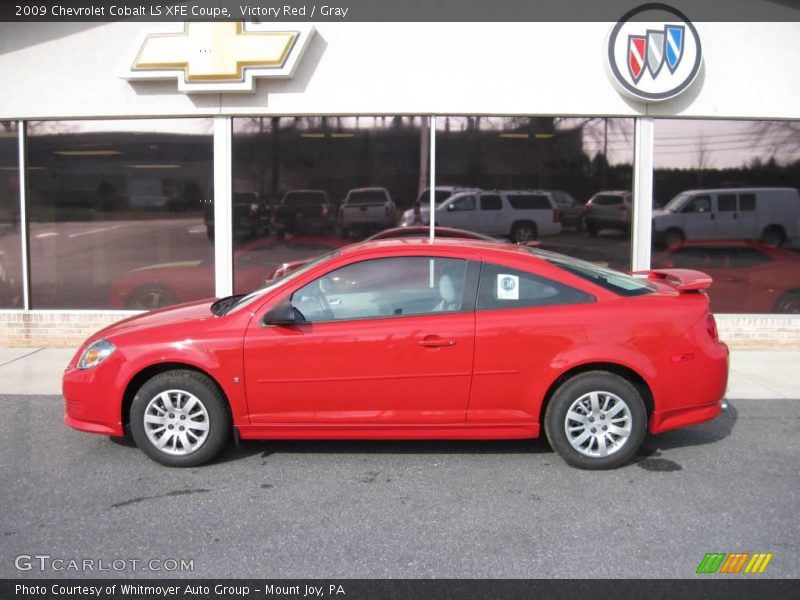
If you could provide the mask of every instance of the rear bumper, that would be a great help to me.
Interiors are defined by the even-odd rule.
[[[674,429],[699,424],[714,419],[722,412],[725,401],[721,400],[707,405],[689,407],[666,411],[657,411],[653,413],[650,422],[650,431],[655,434]]]

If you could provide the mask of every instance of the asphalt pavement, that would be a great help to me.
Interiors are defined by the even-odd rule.
[[[691,578],[706,552],[767,552],[775,554],[764,576],[794,578],[799,576],[797,507],[800,478],[800,403],[796,400],[730,400],[730,410],[712,422],[650,438],[634,463],[614,471],[588,472],[567,467],[543,441],[439,442],[246,442],[239,450],[231,444],[220,461],[199,469],[179,470],[162,468],[133,447],[66,428],[61,422],[63,408],[60,396],[1,395],[0,404],[0,577],[343,577],[439,577],[472,578],[588,577]],[[48,555],[47,565],[56,559],[125,564],[121,571],[41,571],[35,560],[31,570],[17,571],[15,559],[19,556]],[[169,559],[192,562],[192,571],[144,570],[148,566],[165,568]]]

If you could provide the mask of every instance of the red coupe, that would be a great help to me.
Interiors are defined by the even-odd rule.
[[[67,425],[83,431],[122,437],[129,429],[138,446],[151,458],[168,466],[197,466],[216,457],[231,438],[464,439],[535,438],[544,432],[554,449],[572,466],[594,469],[615,467],[633,458],[648,431],[656,433],[713,419],[721,411],[728,373],[728,349],[719,339],[705,290],[712,281],[703,273],[687,270],[659,270],[635,277],[558,254],[522,246],[479,241],[410,239],[360,243],[340,249],[251,294],[191,303],[143,314],[114,324],[89,338],[70,362],[63,379]]]

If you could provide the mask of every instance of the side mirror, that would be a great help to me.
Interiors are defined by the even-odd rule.
[[[289,299],[282,301],[264,316],[263,323],[267,325],[290,326],[305,322],[305,319],[299,311],[293,307]]]

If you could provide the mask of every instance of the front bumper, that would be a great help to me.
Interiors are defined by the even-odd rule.
[[[115,357],[110,357],[105,362],[92,369],[80,370],[72,366],[67,368],[64,374],[62,385],[62,391],[65,402],[65,410],[64,423],[70,427],[81,431],[105,435],[118,436],[124,435],[121,417],[121,394],[116,393],[115,375],[118,370],[114,368]]]

